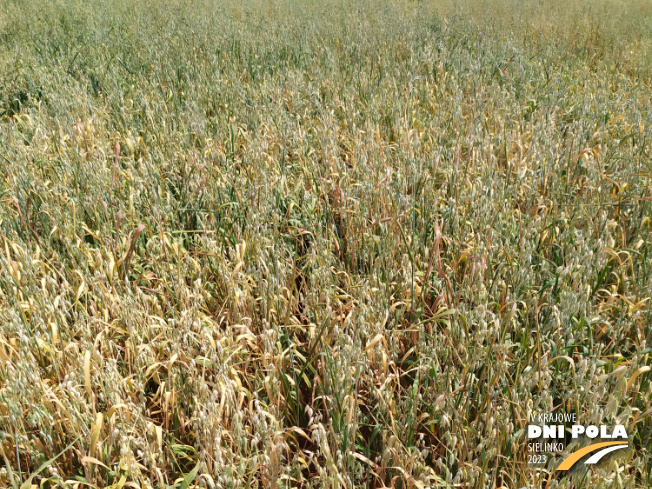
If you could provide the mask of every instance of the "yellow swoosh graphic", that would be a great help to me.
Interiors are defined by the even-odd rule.
[[[556,470],[564,471],[569,469],[580,459],[585,455],[592,452],[604,447],[616,445],[626,445],[628,442],[618,441],[616,442],[604,442],[590,445],[583,448],[575,452],[569,456],[560,464]]]

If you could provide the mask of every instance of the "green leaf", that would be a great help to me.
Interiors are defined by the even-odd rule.
[[[200,467],[200,463],[196,463],[198,464],[187,474],[183,474],[183,480],[180,485],[178,489],[187,489],[190,485],[196,478]]]

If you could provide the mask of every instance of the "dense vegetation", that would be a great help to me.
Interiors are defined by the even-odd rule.
[[[0,0],[0,465],[0,486],[83,487],[396,487],[647,487],[652,486],[650,356],[652,117],[652,5],[648,2],[499,0],[492,2],[339,1],[79,0]],[[631,448],[600,467],[555,473],[561,455],[540,466],[527,466],[527,416],[534,412],[569,412],[586,424],[621,423],[627,427]]]

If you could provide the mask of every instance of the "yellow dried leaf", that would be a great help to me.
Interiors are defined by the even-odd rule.
[[[107,469],[108,471],[108,467],[103,463],[94,457],[86,456],[81,459],[82,464],[86,463],[90,463],[101,466]]]
[[[379,333],[380,334],[377,334],[365,348],[365,352],[373,348],[376,344],[382,340],[384,344],[386,344],[386,340],[385,340],[383,335]]]
[[[91,454],[96,451],[96,447],[100,437],[101,431],[103,424],[103,413],[97,413],[96,419],[91,431],[91,439],[90,450]],[[98,453],[101,453],[101,450],[98,450]]]
[[[91,354],[90,350],[85,353],[84,364],[84,370],[85,388],[88,395],[91,396],[91,392],[90,371],[90,364]]]
[[[626,390],[629,390],[633,384],[637,377],[646,373],[647,372],[651,371],[651,366],[643,366],[636,370],[630,378],[627,383]]]

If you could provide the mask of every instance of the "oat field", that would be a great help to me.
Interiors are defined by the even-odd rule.
[[[476,0],[305,0],[0,0],[0,488],[434,488],[640,488],[652,486],[651,308],[652,284],[652,3],[646,0]],[[629,448],[600,466],[558,472],[561,453],[538,465],[528,464],[527,427],[530,414],[572,412],[586,424],[623,424],[629,436]],[[567,438],[566,454],[586,443]]]

